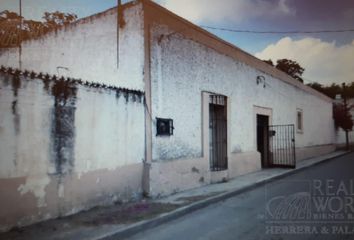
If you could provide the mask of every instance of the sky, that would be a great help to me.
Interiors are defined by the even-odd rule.
[[[302,32],[309,31],[354,29],[354,0],[154,0],[159,4],[199,26],[207,26],[240,30],[263,31],[298,31]],[[275,63],[277,59],[286,58],[299,62],[305,69],[303,77],[306,83],[317,82],[324,84],[348,82],[354,82],[354,31],[339,33],[321,33],[311,34],[307,33],[291,34],[269,34],[239,33],[208,29],[207,30],[261,59],[272,59]],[[45,11],[58,11],[76,13],[80,18],[100,12],[116,5],[117,0],[22,0],[24,18],[39,20]],[[6,10],[18,11],[18,0],[0,0],[0,11]]]

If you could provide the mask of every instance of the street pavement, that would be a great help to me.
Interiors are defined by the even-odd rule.
[[[135,240],[149,239],[153,240],[166,239],[186,240],[191,239],[195,240],[200,239],[239,239],[243,240],[266,239],[278,240],[285,239],[319,239],[323,240],[330,239],[354,239],[354,152],[317,165],[284,178],[259,187],[221,202],[209,206],[162,225],[139,233],[128,238]]]

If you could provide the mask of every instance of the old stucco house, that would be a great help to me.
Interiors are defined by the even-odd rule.
[[[46,219],[68,215],[98,205],[139,198],[144,193],[156,197],[229,179],[267,167],[282,165],[293,167],[298,160],[334,151],[334,130],[331,99],[304,85],[247,53],[183,19],[152,2],[140,0],[122,5],[123,21],[117,26],[117,8],[110,9],[102,13],[79,20],[75,23],[36,39],[24,42],[20,54],[17,48],[5,50],[0,53],[0,170],[1,207],[0,212],[0,230],[6,230],[11,227],[25,225]]]

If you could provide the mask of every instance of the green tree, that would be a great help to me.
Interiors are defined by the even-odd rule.
[[[320,92],[333,99],[337,96],[335,95],[342,94],[343,92],[343,87],[335,83],[332,83],[332,84],[328,86],[324,86],[316,82],[313,83],[311,83],[307,84],[307,85]],[[348,90],[348,88],[347,86],[346,95],[348,97],[354,97],[354,94],[352,96]],[[354,86],[352,89],[354,90]],[[349,88],[351,86],[350,84]],[[354,91],[352,92],[354,93]]]
[[[54,12],[45,12],[43,18],[45,21],[46,26],[51,29],[61,27],[59,26],[67,25],[77,20],[77,16],[76,14],[68,13],[64,13],[57,11]]]
[[[1,21],[12,20],[18,20],[22,18],[17,14],[18,13],[7,11],[9,10],[5,10],[1,12],[0,13],[0,23]]]
[[[324,93],[324,87],[323,85],[316,82],[312,83],[310,83],[306,85],[320,92]]]
[[[301,82],[303,82],[302,75],[303,74],[305,70],[304,68],[300,66],[300,64],[295,61],[287,59],[281,59],[277,60],[276,68],[286,73],[292,77],[300,81]]]
[[[337,103],[333,104],[333,115],[336,129],[341,128],[345,131],[352,131],[353,125],[352,116],[350,112],[350,110],[354,107],[349,105],[350,106],[345,107],[343,103]],[[332,84],[328,86],[324,86],[318,83],[314,82],[315,83],[306,84],[309,86],[333,99],[339,94],[343,95],[344,94],[344,90],[342,86],[335,83],[332,83]],[[345,92],[345,96],[348,98],[353,98],[354,96],[354,83],[351,83],[350,85],[346,87]]]
[[[300,64],[295,61],[287,59],[281,59],[277,60],[276,64],[274,65],[273,61],[271,59],[267,60],[264,60],[262,61],[286,73],[292,77],[298,80],[303,83],[302,74],[303,74],[305,70],[304,68],[300,66]]]
[[[341,128],[345,131],[352,131],[353,125],[352,117],[350,113],[350,108],[352,107],[348,107],[346,110],[345,107],[343,104],[334,104],[333,111],[334,120],[336,128]]]
[[[77,20],[77,15],[70,13],[63,13],[58,11],[54,12],[45,12],[43,16],[44,22],[31,20],[27,20],[20,17],[17,13],[6,10],[1,12],[0,13],[0,48],[5,48],[18,47],[21,42],[22,41],[39,37],[45,34],[50,31],[54,30],[62,26],[69,24]]]
[[[273,62],[270,58],[269,60],[264,60],[262,61],[272,66],[274,66]]]

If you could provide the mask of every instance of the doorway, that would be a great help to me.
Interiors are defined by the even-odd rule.
[[[257,151],[260,152],[261,156],[261,160],[262,168],[266,168],[269,167],[269,139],[268,132],[269,120],[269,116],[257,114]]]
[[[227,170],[228,167],[227,154],[227,106],[226,108],[227,99],[225,96],[219,95],[210,95],[209,98],[209,141],[210,159],[210,163],[211,171],[220,171]]]

